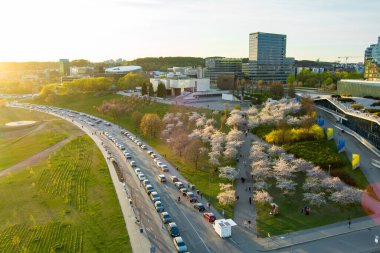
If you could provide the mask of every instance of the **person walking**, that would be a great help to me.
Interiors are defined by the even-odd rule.
[[[249,203],[251,206],[252,202],[252,197],[249,197]]]

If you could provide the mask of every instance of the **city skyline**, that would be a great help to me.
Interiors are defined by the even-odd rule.
[[[24,0],[1,2],[0,7],[3,11],[0,20],[3,25],[2,30],[3,39],[0,43],[0,61],[55,61],[60,58],[78,59],[83,58],[92,61],[100,61],[119,58],[130,60],[141,57],[176,56],[188,56],[203,57],[216,56],[248,58],[248,44],[249,34],[255,32],[263,32],[283,34],[287,35],[287,55],[299,60],[337,61],[339,56],[359,56],[348,60],[350,62],[363,62],[365,48],[378,38],[380,26],[376,19],[376,12],[372,10],[380,9],[380,3],[375,0],[364,1],[359,4],[352,0],[337,0],[326,3],[322,0],[311,2],[305,4],[299,0],[295,0],[290,3],[284,0],[273,0],[264,2],[243,0],[234,1],[196,0],[191,2],[180,0],[120,0],[108,1],[104,0],[58,1],[37,0],[32,2]]]

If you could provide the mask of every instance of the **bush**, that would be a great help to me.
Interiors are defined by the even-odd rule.
[[[376,102],[370,105],[374,107],[375,106],[380,106],[380,101]]]
[[[374,108],[366,108],[366,110],[365,111],[369,113],[376,113],[380,112],[380,109]]]
[[[340,97],[339,99],[338,97],[338,101],[343,102],[354,102],[356,101],[350,98],[344,98]]]
[[[354,187],[358,187],[357,183],[345,172],[339,169],[333,169],[335,170],[331,170],[331,176],[334,177],[338,177],[344,182],[349,185]]]
[[[317,125],[314,125],[309,128],[293,128],[289,130],[274,130],[265,136],[265,140],[270,143],[279,144],[290,143],[308,140],[314,140],[323,139],[324,137],[324,132],[322,128]]]
[[[356,110],[359,110],[364,109],[364,106],[363,106],[359,104],[352,104],[351,107],[352,108]]]
[[[263,138],[264,139],[266,135],[273,131],[275,128],[275,126],[273,125],[261,125],[257,127],[253,129],[252,128],[252,132],[261,138]]]
[[[366,96],[363,97],[366,98],[371,99],[380,100],[380,97]]]
[[[350,94],[339,94],[343,97],[352,97],[352,95]]]

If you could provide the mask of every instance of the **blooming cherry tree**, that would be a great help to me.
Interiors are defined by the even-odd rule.
[[[237,178],[239,174],[239,170],[238,170],[235,168],[228,166],[224,167],[219,168],[220,173],[219,177],[229,179],[227,180],[233,181]]]
[[[259,191],[257,191],[255,192],[254,197],[255,201],[259,202],[260,203],[269,203],[273,202],[273,199],[267,191],[263,190]]]
[[[322,192],[318,193],[304,193],[303,196],[304,196],[303,200],[310,203],[312,205],[320,206],[324,204],[326,204],[325,194]]]

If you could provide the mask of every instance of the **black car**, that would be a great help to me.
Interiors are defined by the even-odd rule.
[[[194,208],[200,212],[204,212],[206,210],[203,204],[201,203],[197,203],[193,205]]]
[[[180,233],[178,228],[176,224],[177,223],[172,222],[170,223],[169,223],[167,227],[168,229],[169,234],[173,237],[181,236],[180,235]]]

